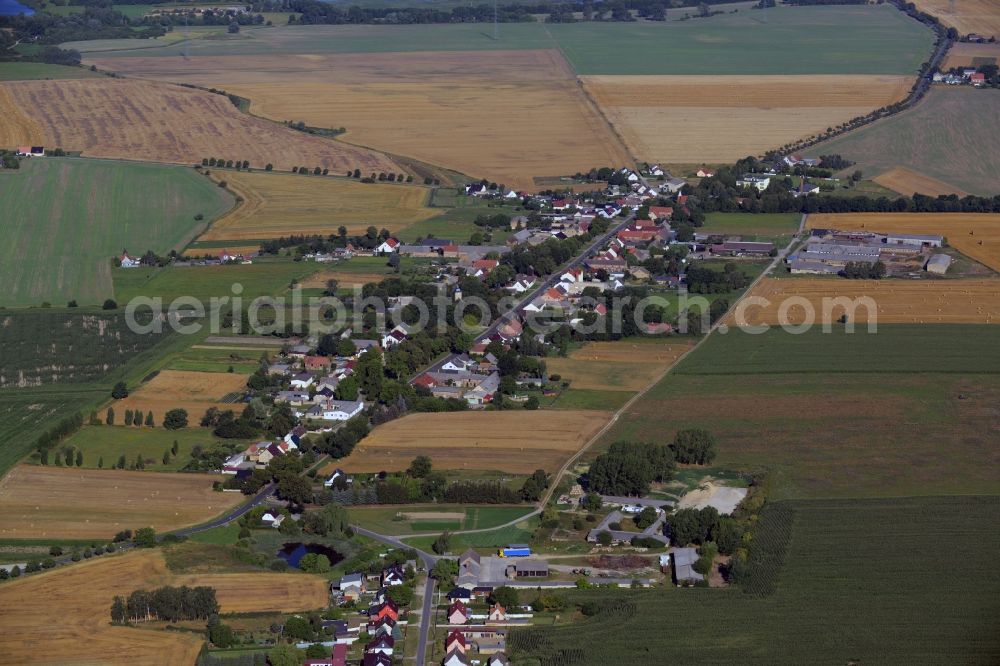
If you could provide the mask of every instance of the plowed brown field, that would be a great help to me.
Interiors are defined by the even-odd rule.
[[[824,316],[824,299],[846,298],[853,299],[865,298],[871,307],[857,307],[849,317],[855,324],[867,323],[874,311],[876,323],[917,323],[921,324],[954,323],[1000,324],[1000,279],[911,281],[887,280],[878,281],[825,278],[802,278],[786,279],[764,278],[748,296],[767,299],[768,304],[756,304],[746,308],[741,321],[736,310],[725,318],[727,325],[774,326],[785,323],[794,326],[811,321],[804,305],[808,302],[816,324],[836,322],[845,311],[843,307],[831,307],[829,316]],[[783,316],[780,310],[787,307]]]
[[[343,140],[440,165],[477,177],[483,177],[521,189],[534,189],[534,176],[561,176],[603,164],[625,165],[633,160],[581,89],[565,60],[556,50],[519,51],[387,53],[310,55],[193,57],[189,61],[173,57],[93,59],[97,65],[132,75],[218,87],[250,99],[252,113],[278,120],[301,120],[313,126],[348,129]]]
[[[116,423],[122,425],[125,409],[140,410],[144,413],[153,412],[155,426],[160,427],[165,413],[171,409],[182,408],[187,410],[189,425],[196,426],[208,408],[214,406],[222,410],[242,411],[243,405],[239,403],[225,403],[221,401],[227,394],[239,391],[245,388],[248,375],[236,373],[222,373],[170,370],[163,370],[157,376],[124,399],[112,403],[117,417]]]
[[[896,167],[873,178],[874,182],[886,188],[907,196],[917,193],[933,196],[949,194],[956,194],[964,197],[967,193],[958,188],[941,181],[904,167]]]
[[[950,0],[915,0],[914,3],[918,8],[935,16],[944,24],[956,28],[960,34],[975,33],[986,36],[1000,36],[1000,0],[963,0],[954,3]]]
[[[325,167],[339,174],[358,167],[364,172],[379,171],[401,172],[401,168],[380,153],[328,139],[304,134],[241,113],[223,96],[166,84],[138,80],[87,79],[52,81],[21,81],[4,84],[12,100],[23,113],[29,113],[41,129],[45,144],[83,153],[89,156],[157,161],[190,164],[208,157],[248,160],[253,167],[261,168],[271,162],[276,169],[289,170],[294,166]]]
[[[188,666],[194,662],[203,644],[202,637],[182,632],[110,626],[109,610],[115,595],[126,596],[134,590],[169,585],[208,585],[216,588],[222,613],[311,610],[325,605],[328,595],[324,581],[319,577],[261,572],[250,574],[225,574],[198,576],[174,576],[167,568],[159,551],[142,551],[119,555],[111,555],[6,583],[0,589],[0,648],[6,664],[120,664],[132,666]]]
[[[725,161],[761,152],[816,133],[904,97],[912,83],[912,77],[891,75],[731,76],[582,76],[585,88],[622,136],[628,147],[639,159],[650,161],[684,162]]]
[[[0,481],[0,512],[5,517],[0,526],[0,537],[30,539],[85,539],[108,540],[121,530],[151,526],[161,531],[200,523],[239,503],[242,499],[238,494],[213,492],[212,484],[216,479],[208,475],[114,470],[101,470],[22,465],[15,468]]]
[[[606,423],[610,414],[598,411],[517,411],[430,413],[413,414],[380,426],[358,444],[350,456],[337,462],[337,466],[352,472],[368,472],[405,470],[417,455],[428,455],[438,469],[496,470],[514,473],[530,473],[539,468],[554,471]]]
[[[954,43],[949,52],[943,69],[950,69],[956,67],[971,67],[989,64],[1000,64],[1000,44],[996,43],[960,43]]]
[[[945,236],[949,245],[966,255],[1000,272],[1000,214],[966,214],[960,213],[938,214],[876,213],[853,213],[849,214],[814,214],[807,217],[808,228],[828,228],[846,230],[865,230],[875,232],[883,232],[937,234]]]
[[[363,233],[369,225],[395,232],[410,224],[432,217],[439,212],[425,206],[429,190],[416,186],[363,183],[344,179],[322,178],[292,174],[230,172],[216,173],[225,180],[229,188],[244,200],[234,210],[213,224],[200,240],[234,240],[275,238],[294,234],[311,235],[329,235],[337,233],[338,226],[345,226],[350,234]]]

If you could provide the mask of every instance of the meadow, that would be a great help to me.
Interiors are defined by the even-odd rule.
[[[70,538],[108,540],[121,530],[152,526],[158,531],[166,531],[200,523],[241,502],[244,498],[237,493],[213,492],[212,485],[217,478],[203,474],[187,474],[116,470],[93,470],[48,466],[22,466],[15,468],[0,480],[0,508],[5,516],[0,535],[8,539]]]
[[[842,6],[838,7],[778,7],[768,10],[766,23],[757,10],[682,22],[586,22],[566,24],[522,23],[501,25],[497,41],[483,25],[472,23],[408,26],[372,25],[332,26],[291,26],[245,31],[229,38],[192,40],[186,47],[191,58],[226,55],[364,53],[439,51],[475,51],[560,49],[578,75],[619,74],[914,74],[931,50],[932,34],[926,28],[889,6]],[[171,44],[150,48],[125,40],[68,43],[85,54],[86,64],[98,58],[181,56],[182,46]]]
[[[0,110],[12,118],[22,117],[30,111],[30,123],[14,122],[12,128],[0,129],[1,142],[19,146],[29,142],[61,146],[64,150],[81,151],[87,156],[193,164],[207,157],[247,160],[253,168],[262,168],[269,162],[278,170],[290,170],[293,166],[324,167],[341,174],[359,167],[364,172],[402,172],[401,168],[381,154],[321,137],[309,135],[243,114],[225,96],[157,82],[105,78],[84,80],[48,81],[19,81],[0,84],[6,95],[0,97]]]
[[[1000,279],[910,280],[851,280],[834,277],[797,277],[793,278],[763,278],[747,296],[759,301],[744,301],[723,319],[727,326],[775,326],[784,322],[793,326],[804,324],[835,324],[843,315],[856,324],[885,324],[902,323],[925,324],[1000,324]],[[848,299],[851,308],[833,304],[832,299]]]
[[[190,428],[171,431],[158,427],[133,427],[93,426],[87,425],[59,444],[57,451],[72,447],[83,455],[83,469],[109,468],[117,462],[120,456],[124,456],[129,465],[140,455],[145,459],[146,469],[152,471],[179,471],[189,462],[192,448],[197,446],[204,450],[208,450],[222,443],[240,446],[248,443],[237,440],[221,440],[200,429]],[[171,450],[175,441],[178,446],[178,455],[172,455],[167,465],[162,462],[164,453]],[[191,414],[196,418],[200,418],[200,414]]]
[[[992,626],[1000,584],[991,556],[1000,545],[996,530],[982,530],[982,526],[994,523],[998,505],[997,497],[932,497],[924,498],[781,502],[764,513],[781,512],[782,520],[768,520],[758,539],[780,545],[786,562],[780,571],[764,570],[759,573],[776,580],[774,592],[763,597],[732,589],[589,590],[564,593],[572,605],[594,600],[601,609],[597,615],[562,626],[516,630],[507,642],[514,657],[533,656],[544,666],[588,666],[608,663],[635,650],[634,625],[643,618],[656,617],[670,629],[645,636],[643,645],[665,663],[828,664],[865,663],[900,664],[994,663],[1000,656],[1000,642]],[[929,539],[945,545],[963,574],[943,575],[939,559],[927,553]]]
[[[1000,273],[1000,215],[967,213],[926,214],[886,213],[852,213],[848,214],[812,214],[807,219],[807,228],[831,228],[843,230],[864,230],[883,233],[917,233],[943,235],[950,246]]]
[[[707,214],[703,225],[697,229],[700,233],[706,233],[732,235],[739,235],[745,240],[787,240],[798,231],[801,216],[794,213],[755,214],[711,212]]]
[[[711,430],[719,440],[718,466],[766,474],[775,498],[881,497],[907,495],[996,493],[1000,488],[996,474],[997,452],[986,444],[1000,425],[992,405],[1000,395],[1000,367],[994,357],[1000,334],[993,326],[924,324],[920,325],[881,325],[874,335],[860,327],[850,335],[838,324],[827,334],[818,329],[795,335],[776,329],[756,336],[737,331],[714,335],[627,410],[600,442],[601,446],[617,439],[662,440],[681,428],[696,427]]]
[[[960,190],[984,196],[998,194],[996,174],[1000,172],[1000,117],[995,111],[1000,101],[1000,91],[967,87],[941,87],[936,85],[916,107],[814,146],[803,152],[810,157],[835,153],[857,163],[849,169],[860,169],[870,178],[897,167],[902,166],[940,181]],[[940,118],[960,118],[961,123],[943,123]]]
[[[260,359],[264,353],[273,354],[275,350],[261,347],[257,348],[250,346],[231,347],[212,345],[193,345],[187,349],[170,356],[166,368],[172,370],[227,373],[231,371],[236,373],[251,374],[260,367]]]
[[[89,68],[58,65],[34,62],[0,62],[0,81],[30,80],[41,79],[61,79],[94,78],[103,75],[90,71]]]
[[[562,411],[558,412],[510,410],[482,412],[427,413],[412,414],[377,427],[357,445],[352,454],[336,463],[344,469],[353,472],[404,471],[417,455],[428,455],[436,468],[446,470],[495,470],[513,473],[530,473],[540,468],[553,472],[599,430],[607,420],[608,413],[596,411]]]
[[[281,174],[258,172],[215,171],[214,176],[225,181],[228,187],[242,200],[235,209],[217,221],[200,237],[200,241],[260,240],[292,235],[334,235],[342,225],[350,235],[363,234],[369,226],[394,232],[434,215],[436,211],[425,206],[429,190],[423,187],[377,183],[367,184],[341,178],[320,178],[295,174]]]
[[[50,302],[61,306],[74,299],[82,305],[95,305],[112,296],[112,261],[125,249],[137,257],[149,250],[161,254],[180,249],[206,227],[207,223],[233,206],[233,197],[189,169],[159,165],[48,157],[23,161],[19,170],[0,174],[0,200],[4,200],[5,233],[11,252],[0,268],[0,275],[6,286],[0,301],[4,306],[26,306]]]
[[[5,583],[0,589],[0,623],[9,630],[0,639],[0,648],[10,663],[54,664],[77,663],[184,666],[194,663],[203,645],[203,636],[182,631],[160,631],[142,628],[110,626],[108,614],[114,595],[127,595],[137,589],[151,589],[165,585],[207,585],[215,588],[222,613],[251,613],[310,610],[324,606],[329,598],[323,578],[305,575],[258,572],[243,574],[176,575],[169,572],[161,551],[139,551],[121,555],[108,555],[75,565]]]
[[[532,507],[508,507],[496,506],[467,508],[460,506],[434,505],[429,506],[409,505],[405,507],[351,507],[350,512],[351,523],[384,534],[397,535],[406,535],[415,533],[483,529],[495,527],[517,519],[531,511]]]

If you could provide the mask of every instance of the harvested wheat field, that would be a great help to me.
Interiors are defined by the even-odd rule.
[[[0,84],[0,146],[8,148],[24,145],[38,145],[43,143],[45,136],[39,124],[17,106],[12,98],[7,84]]]
[[[530,473],[539,468],[554,471],[598,431],[608,421],[609,413],[594,411],[516,411],[432,413],[411,414],[378,427],[358,444],[351,455],[330,465],[352,472],[398,471],[406,469],[416,455],[428,455],[438,469],[496,470],[512,473]]]
[[[200,523],[239,503],[243,497],[234,493],[220,493],[212,491],[213,478],[207,475],[115,470],[101,470],[20,465],[0,480],[0,511],[5,517],[0,526],[0,537],[34,539],[87,539],[108,540],[121,530],[151,526],[161,531]]]
[[[874,182],[886,188],[907,196],[917,193],[933,196],[955,194],[961,197],[968,194],[962,190],[942,181],[904,167],[896,167],[873,178]]]
[[[611,342],[588,342],[565,357],[545,358],[548,373],[561,375],[563,380],[569,380],[572,389],[615,390],[635,392],[644,388],[692,347],[694,341],[684,338],[673,338],[654,342],[627,340]]]
[[[214,406],[222,410],[242,411],[243,404],[226,401],[226,396],[240,392],[245,389],[249,374],[168,370],[162,370],[150,381],[142,385],[126,398],[113,403],[117,418],[116,423],[123,423],[125,409],[140,410],[145,414],[153,411],[155,426],[161,426],[165,413],[171,409],[182,408],[187,410],[189,425],[196,426],[207,409]]]
[[[311,235],[336,235],[339,226],[345,226],[350,234],[364,233],[369,225],[395,233],[408,225],[434,216],[438,212],[425,206],[429,190],[423,187],[372,183],[368,184],[337,178],[326,178],[293,174],[227,172],[217,177],[225,180],[229,189],[243,200],[234,210],[212,224],[200,240],[232,240],[277,238],[294,234]]]
[[[849,214],[812,214],[807,217],[808,228],[830,228],[844,230],[865,230],[875,232],[917,233],[944,235],[950,246],[996,271],[1000,271],[1000,214],[956,213],[933,214],[881,213],[853,213]]]
[[[70,566],[5,583],[0,589],[0,626],[4,627],[0,640],[0,650],[6,664],[116,664],[160,666],[188,666],[194,662],[203,644],[203,636],[180,632],[172,632],[111,626],[109,622],[109,611],[115,595],[126,596],[136,589],[150,589],[165,585],[197,584],[215,586],[222,613],[309,610],[325,605],[328,598],[324,581],[319,577],[264,572],[249,574],[226,574],[186,577],[171,575],[160,551],[137,551],[122,555],[108,555]]]
[[[586,90],[620,133],[629,149],[641,160],[677,163],[687,162],[726,161],[755,154],[816,133],[905,97],[912,83],[912,77],[895,75],[731,76],[589,76],[581,77]]]
[[[386,279],[386,273],[372,273],[326,270],[311,275],[303,279],[300,283],[301,288],[326,288],[328,281],[332,279],[337,281],[341,288],[351,288],[371,283],[377,283]]]
[[[633,161],[581,89],[565,59],[555,50],[440,52],[260,56],[121,58],[93,59],[97,65],[132,75],[213,86],[250,99],[252,113],[279,121],[292,120],[327,128],[346,127],[345,141],[410,157],[520,189],[534,189],[533,176],[564,176],[602,164],[626,165]]]
[[[739,307],[725,318],[726,325],[753,326],[786,324],[796,326],[810,321],[807,306],[811,309],[811,321],[816,324],[837,322],[846,311],[842,305],[833,306],[832,298],[862,299],[849,315],[849,320],[860,324],[869,322],[873,317],[880,324],[905,323],[912,324],[961,323],[1000,324],[1000,279],[968,279],[905,281],[888,279],[879,281],[830,278],[764,278],[748,296],[767,299],[768,303],[748,305],[741,314]]]
[[[325,167],[339,174],[358,167],[364,172],[377,171],[401,172],[400,168],[382,154],[336,141],[305,134],[239,112],[224,96],[157,82],[103,79],[45,81],[21,81],[3,84],[17,108],[30,115],[41,129],[45,144],[83,153],[87,156],[144,160],[191,164],[212,156],[248,160],[252,167],[261,168],[271,162],[276,169],[289,170],[294,166]],[[26,137],[15,143],[26,143]]]
[[[1000,0],[963,0],[956,2],[949,0],[915,0],[914,3],[918,9],[925,11],[937,17],[944,25],[956,28],[961,35],[975,33],[985,36],[995,36],[1000,37]]]
[[[953,44],[949,51],[944,65],[941,69],[946,70],[957,67],[974,67],[1000,63],[1000,43],[965,43],[959,42]]]

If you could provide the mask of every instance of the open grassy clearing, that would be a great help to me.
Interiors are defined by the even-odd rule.
[[[545,359],[549,374],[559,374],[563,380],[569,380],[571,388],[590,390],[636,392],[646,387],[655,377],[672,364],[693,345],[693,340],[685,338],[668,338],[663,340],[649,341],[624,340],[615,342],[588,342],[565,357],[553,357]]]
[[[324,178],[294,174],[223,172],[216,171],[214,175],[227,183],[227,187],[242,199],[242,204],[216,222],[198,239],[202,241],[257,240],[293,235],[334,235],[342,225],[351,235],[362,234],[370,226],[395,232],[413,223],[433,216],[437,212],[425,206],[429,191],[424,187],[382,184],[367,184],[340,178]]]
[[[580,410],[590,410],[607,411],[616,410],[626,403],[633,393],[627,391],[613,390],[579,389],[571,387],[560,392],[556,397],[551,399],[545,398],[542,402],[543,406],[553,409]]]
[[[232,372],[244,374],[251,374],[259,368],[261,356],[266,352],[274,353],[274,349],[247,347],[230,347],[207,345],[193,345],[192,347],[171,356],[167,365],[167,369],[185,371],[210,372]]]
[[[884,172],[873,178],[875,183],[904,196],[910,196],[915,193],[935,196],[954,194],[962,197],[968,194],[952,185],[904,167],[897,167]]]
[[[165,531],[199,523],[241,502],[243,497],[237,493],[219,493],[212,490],[213,477],[207,475],[115,470],[91,470],[50,466],[17,466],[0,481],[0,508],[5,516],[0,535],[5,538],[89,538],[107,540],[120,530],[149,526]]]
[[[531,540],[534,529],[538,527],[538,518],[534,517],[504,528],[483,533],[465,534],[453,534],[451,538],[451,552],[457,555],[470,547],[485,552],[499,548],[514,543],[527,543]],[[436,536],[404,538],[404,542],[429,553]]]
[[[848,214],[814,214],[807,218],[807,228],[831,228],[843,230],[863,230],[885,233],[918,233],[944,235],[948,244],[968,256],[995,270],[1000,272],[1000,214],[959,214],[852,213]]]
[[[406,469],[416,455],[428,455],[438,469],[498,470],[513,473],[530,473],[540,468],[553,472],[606,422],[609,414],[597,411],[565,411],[561,412],[510,410],[504,411],[412,414],[380,426],[358,444],[353,453],[336,464],[344,469],[353,472],[397,471]]]
[[[622,136],[630,151],[641,160],[653,162],[728,161],[751,154],[756,154],[817,133],[874,109],[903,99],[912,84],[914,77],[906,75],[775,75],[753,76],[722,74],[716,76],[582,76],[585,88]],[[752,125],[754,132],[744,131]]]
[[[0,443],[0,474],[5,473],[33,449],[37,434],[59,422],[66,414],[102,399],[107,395],[107,389],[83,385],[70,388],[59,387],[0,389]]]
[[[818,325],[824,322],[835,324],[846,311],[851,321],[861,324],[873,321],[879,324],[907,323],[920,324],[1000,324],[1000,279],[923,280],[917,281],[889,280],[849,280],[838,278],[815,278],[803,277],[793,279],[765,278],[754,287],[748,296],[766,301],[747,301],[739,306],[723,320],[729,326],[775,326],[785,323],[792,326],[814,322]],[[832,298],[863,299],[847,305],[834,305]]]
[[[767,472],[776,497],[860,497],[984,493],[1000,493],[1000,479],[995,472],[1000,452],[987,443],[995,439],[1000,423],[994,406],[1000,397],[1000,374],[921,374],[912,372],[920,361],[915,359],[906,365],[903,373],[798,373],[697,375],[672,373],[625,412],[601,443],[622,439],[666,441],[680,428],[706,428],[717,437],[719,454],[714,464],[728,469]]]
[[[0,647],[9,663],[55,664],[78,663],[127,664],[185,666],[194,662],[203,644],[202,635],[111,626],[108,614],[114,595],[127,595],[137,588],[151,589],[164,585],[207,585],[214,587],[223,613],[309,610],[325,605],[328,598],[325,581],[321,577],[263,572],[248,574],[215,574],[192,576],[170,574],[160,551],[140,551],[118,556],[108,556],[8,583],[0,587],[0,622],[8,629],[0,640]]]
[[[383,534],[398,535],[447,530],[452,531],[490,528],[515,520],[531,511],[531,507],[489,507],[467,508],[459,506],[427,505],[429,506],[409,505],[405,507],[351,507],[350,518],[352,523]]]
[[[780,502],[764,512],[780,511],[782,520],[768,518],[760,536],[768,545],[786,543],[784,566],[764,577],[776,581],[775,593],[762,598],[733,589],[590,590],[566,592],[570,605],[592,600],[604,609],[596,616],[557,627],[516,630],[507,641],[515,656],[531,655],[545,666],[568,664],[591,666],[607,664],[635,650],[635,639],[629,629],[643,618],[660,618],[670,629],[645,637],[644,644],[662,663],[829,664],[864,663],[899,664],[994,663],[1000,656],[1000,641],[992,629],[1000,580],[994,571],[992,554],[1000,545],[996,530],[982,530],[983,525],[995,525],[998,502],[995,497]],[[926,554],[928,534],[934,534],[962,564],[964,576],[942,576],[938,559]],[[748,618],[744,622],[723,621],[719,618]],[[936,610],[943,606],[955,609],[943,615]]]
[[[241,412],[244,406],[241,402],[227,401],[227,396],[236,396],[246,389],[248,374],[203,372],[174,370],[162,370],[150,381],[131,391],[129,397],[112,402],[117,416],[116,423],[121,424],[126,409],[141,410],[145,414],[153,411],[156,426],[161,426],[165,412],[174,408],[187,409],[190,426],[196,426],[204,412],[210,407]]]
[[[976,67],[987,64],[996,64],[1000,59],[1000,44],[996,43],[963,43],[959,42],[952,45],[945,62],[944,69],[949,69],[955,67]]]
[[[478,23],[407,26],[375,25],[312,26],[286,26],[256,30],[243,30],[237,35],[194,40],[184,46],[176,44],[138,44],[133,40],[101,40],[66,44],[92,57],[109,58],[120,56],[181,56],[185,48],[195,63],[201,56],[448,51],[485,51],[559,48],[579,74],[913,74],[931,51],[932,35],[928,29],[889,6],[841,6],[833,7],[777,7],[769,11],[765,23],[758,11],[746,11],[693,21],[660,23],[640,21],[632,23],[586,22],[567,24],[523,23],[502,25],[498,41]]]
[[[286,295],[293,280],[300,280],[320,269],[320,265],[312,262],[296,262],[284,259],[257,260],[251,265],[234,265],[152,268],[114,269],[112,275],[115,286],[115,298],[123,303],[136,296],[161,297],[165,307],[176,298],[190,296],[207,303],[213,298],[231,298],[233,285],[239,284],[243,287],[242,295],[245,304],[256,297]]]
[[[746,239],[756,239],[789,238],[798,231],[801,215],[793,213],[756,214],[711,212],[707,214],[703,226],[698,228],[698,232],[729,235],[738,235]]]
[[[103,61],[101,65],[146,76],[213,86],[250,99],[252,113],[276,120],[304,121],[313,127],[347,127],[344,141],[418,159],[521,189],[533,189],[535,176],[557,176],[590,168],[595,164],[629,164],[629,156],[575,82],[571,69],[556,50],[468,53],[445,52],[235,57],[216,57],[177,62],[172,58],[134,58]],[[509,127],[502,140],[483,127]]]
[[[292,166],[325,167],[342,174],[359,167],[363,172],[402,171],[393,162],[381,154],[328,139],[309,135],[240,113],[225,96],[155,82],[104,78],[88,80],[10,82],[2,84],[18,113],[30,113],[34,126],[41,130],[40,143],[83,153],[88,156],[193,164],[211,156],[247,160],[257,169],[271,162],[277,170],[290,170]],[[3,143],[22,145],[29,142],[29,131],[15,127],[0,133]],[[5,112],[9,105],[0,97]]]
[[[435,217],[409,225],[395,236],[405,242],[413,242],[419,239],[430,237],[449,239],[459,243],[467,242],[475,232],[484,233],[485,229],[474,224],[475,218],[480,215],[489,215],[501,213],[514,217],[525,213],[524,209],[507,207],[502,208],[471,205],[463,206],[449,209]],[[491,245],[505,242],[511,232],[508,228],[491,229],[492,235]]]
[[[792,334],[776,328],[759,335],[748,334],[738,329],[723,335],[713,335],[697,352],[684,359],[672,372],[685,375],[745,375],[790,373],[820,375],[851,373],[975,374],[980,373],[1000,374],[1000,357],[992,352],[1000,347],[1000,328],[990,326],[937,324],[931,325],[887,324],[870,334],[861,326],[849,334],[843,325],[835,325],[828,334],[817,327],[803,334]]]
[[[917,107],[814,146],[803,152],[812,158],[824,154],[838,154],[857,163],[850,170],[861,169],[868,178],[901,166],[975,194],[989,196],[996,194],[998,189],[996,174],[1000,172],[1000,114],[996,113],[1000,98],[999,90],[934,86]],[[962,119],[956,123],[942,122],[942,118]]]
[[[963,35],[971,33],[987,36],[1000,36],[1000,2],[996,0],[966,0],[960,3],[951,3],[946,0],[917,0],[913,3],[921,10],[925,11],[937,17],[944,25],[954,27]]]
[[[5,233],[11,252],[0,268],[0,275],[6,286],[0,301],[7,306],[37,305],[46,301],[61,305],[72,299],[84,305],[97,304],[112,296],[112,259],[125,248],[136,257],[149,250],[165,255],[171,249],[179,250],[205,227],[210,220],[228,210],[235,202],[231,196],[192,171],[177,167],[49,157],[22,161],[21,169],[0,176],[0,198],[4,203]]]
[[[0,81],[47,79],[64,79],[93,78],[103,76],[83,67],[74,67],[34,62],[0,62]]]
[[[146,469],[152,471],[177,471],[190,461],[191,450],[196,445],[207,451],[223,441],[202,430],[193,428],[169,431],[159,427],[113,427],[105,426],[85,426],[75,434],[63,441],[53,454],[67,447],[72,447],[83,454],[83,469],[97,469],[99,461],[103,460],[103,468],[107,469],[116,463],[122,454],[130,465],[141,454],[146,462]],[[169,451],[176,440],[178,444],[178,454],[171,457],[170,462],[164,466],[162,459],[164,452]],[[226,443],[240,444],[237,440],[225,440]],[[123,416],[118,417],[119,424]]]

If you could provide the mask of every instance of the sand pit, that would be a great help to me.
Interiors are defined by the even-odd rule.
[[[735,488],[716,484],[712,482],[707,482],[695,490],[689,492],[682,497],[677,504],[676,509],[700,509],[710,506],[715,507],[722,515],[730,515],[748,494],[748,488]]]

